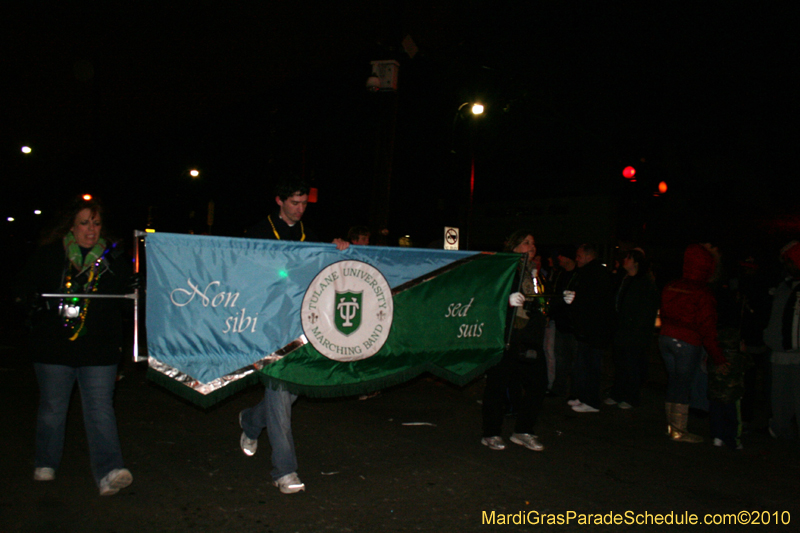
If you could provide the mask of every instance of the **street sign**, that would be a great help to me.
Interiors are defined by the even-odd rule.
[[[459,228],[453,227],[444,227],[444,250],[459,250]]]

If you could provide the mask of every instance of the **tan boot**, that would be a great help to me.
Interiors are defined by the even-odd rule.
[[[697,443],[703,442],[703,437],[687,432],[689,404],[672,404],[673,409],[670,421],[671,429],[670,436],[673,440],[682,442]]]

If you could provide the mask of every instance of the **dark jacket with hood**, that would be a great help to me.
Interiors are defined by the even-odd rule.
[[[661,335],[677,339],[695,346],[703,346],[717,366],[725,363],[725,359],[717,341],[717,303],[708,283],[714,272],[715,262],[713,255],[705,248],[698,244],[688,246],[684,254],[683,275],[682,279],[669,283],[662,292],[661,315]]]

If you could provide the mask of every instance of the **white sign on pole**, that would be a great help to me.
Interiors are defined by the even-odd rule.
[[[459,228],[455,227],[444,227],[444,250],[459,250]]]

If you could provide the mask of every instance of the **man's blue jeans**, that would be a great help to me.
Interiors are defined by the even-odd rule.
[[[641,399],[642,377],[640,373],[643,366],[642,362],[646,357],[644,348],[615,345],[613,352],[614,376],[613,386],[608,397],[619,402],[625,402],[633,406],[639,406]]]
[[[262,431],[266,428],[272,452],[272,460],[273,468],[271,475],[274,480],[297,471],[297,461],[291,426],[291,417],[292,405],[298,397],[285,390],[274,390],[268,385],[265,389],[264,399],[257,405],[242,412],[242,428],[249,439],[257,439]]]
[[[113,400],[117,371],[117,365],[72,367],[60,365],[33,363],[40,390],[40,398],[36,428],[35,468],[46,467],[58,469],[63,453],[67,413],[73,388],[76,380],[80,391],[84,422],[90,454],[92,472],[97,483],[112,470],[124,467],[118,435]]]
[[[691,388],[702,357],[702,347],[689,344],[685,341],[661,335],[659,339],[659,347],[665,364],[668,377],[668,382],[665,401],[669,403],[686,404],[690,403]]]
[[[599,390],[600,384],[602,365],[603,349],[592,346],[584,342],[578,341],[576,352],[573,379],[573,387],[572,394],[583,403],[595,408],[599,408],[600,404]]]

